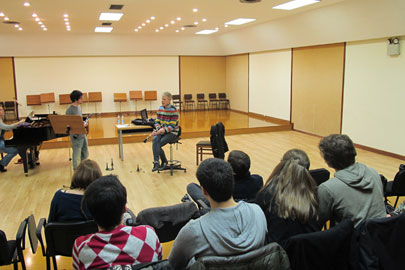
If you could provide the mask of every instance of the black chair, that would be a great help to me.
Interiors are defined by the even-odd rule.
[[[215,93],[209,93],[209,108],[214,109],[214,108],[217,109],[219,108],[219,100],[217,98],[217,94]]]
[[[179,126],[179,131],[177,137],[169,143],[170,147],[170,158],[167,165],[165,167],[158,170],[158,173],[162,172],[160,171],[170,170],[171,177],[173,175],[173,171],[176,170],[181,170],[185,172],[186,174],[186,169],[181,167],[181,162],[173,159],[173,144],[176,144],[176,148],[179,146],[177,145],[182,143],[180,142],[181,138],[181,126]]]
[[[358,251],[358,266],[355,268],[361,270],[372,269],[379,269],[390,270],[403,269],[403,261],[404,251],[403,244],[405,241],[405,233],[404,229],[405,225],[405,213],[397,216],[388,218],[368,219],[359,224],[355,231],[355,238]]]
[[[201,93],[197,94],[197,109],[202,107],[205,110],[208,106],[208,102],[205,98],[205,97],[204,93]]]
[[[331,229],[318,232],[309,233],[296,235],[288,238],[284,246],[290,260],[292,270],[320,269],[339,270],[351,269],[352,249],[353,222],[350,220],[344,220]]]
[[[16,103],[15,101],[5,101],[4,104],[4,118],[8,120],[7,113],[9,113],[11,112],[14,116],[13,120],[14,119],[18,120],[17,112],[17,108]]]
[[[162,243],[171,241],[175,239],[177,235],[180,230],[190,219],[194,219],[200,216],[199,212],[196,206],[192,201],[186,202],[170,206],[158,207],[145,209],[138,213],[136,219],[135,226],[144,225],[148,225],[153,227],[159,239]]]
[[[309,170],[309,172],[311,175],[313,179],[314,179],[318,186],[329,179],[330,177],[330,172],[327,170],[323,168],[319,168],[321,169],[317,169]]]
[[[23,250],[25,250],[25,236],[27,227],[35,227],[35,220],[33,215],[32,215],[22,221],[18,229],[16,236],[16,240],[7,240],[6,236],[4,232],[0,230],[0,266],[13,264],[14,270],[18,270],[18,263],[20,263],[23,270],[27,269],[26,267],[23,254]],[[35,235],[36,234],[32,235],[32,229],[29,229],[29,237],[33,254],[36,252],[37,242]]]
[[[277,243],[273,242],[253,251],[233,256],[206,256],[198,258],[192,266],[188,269],[193,270],[215,270],[249,269],[272,270],[290,270],[290,265],[288,257],[283,248]]]
[[[180,95],[172,95],[172,97],[173,105],[179,110],[181,110],[181,107],[183,103],[180,98]]]
[[[192,94],[184,94],[184,107],[186,111],[188,107],[189,108],[190,108],[194,110],[195,101],[192,98]]]
[[[394,206],[394,208],[396,207],[400,196],[405,196],[405,164],[401,164],[399,168],[399,170],[396,174],[394,180],[392,181],[387,182],[384,188],[384,195],[386,203],[388,201],[387,197],[392,196],[397,196]]]
[[[219,103],[219,107],[222,109],[230,109],[230,102],[228,98],[227,100],[226,93],[219,93],[218,96]]]
[[[72,249],[75,241],[77,237],[93,233],[98,232],[98,227],[94,221],[66,222],[58,222],[46,223],[46,218],[42,218],[39,222],[36,230],[36,234],[42,248],[42,253],[44,257],[46,257],[47,270],[51,270],[51,257],[54,269],[57,270],[57,264],[55,256],[59,255],[68,257],[72,257]],[[45,249],[45,244],[42,237],[42,231],[43,227],[45,232],[46,250]]]

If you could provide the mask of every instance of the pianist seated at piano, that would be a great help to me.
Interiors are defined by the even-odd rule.
[[[82,198],[87,187],[95,180],[101,177],[102,173],[100,167],[95,161],[87,159],[81,162],[75,171],[72,177],[70,186],[57,191],[52,199],[49,213],[48,222],[82,221],[93,219],[85,204],[82,204]]]
[[[10,161],[16,156],[18,152],[17,148],[11,147],[7,147],[5,146],[5,142],[4,135],[5,131],[11,130],[17,128],[18,124],[19,124],[25,121],[26,120],[20,120],[19,122],[12,124],[8,125],[3,122],[4,114],[4,109],[1,105],[0,108],[0,153],[6,153],[7,155],[3,157],[0,161],[0,172],[6,172],[7,170],[6,168]]]

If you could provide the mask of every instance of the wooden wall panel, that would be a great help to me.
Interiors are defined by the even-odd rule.
[[[334,44],[299,48],[293,48],[292,85],[292,121],[294,124],[294,129],[322,136],[341,132],[342,110],[343,81],[344,75],[344,65],[345,43]]]
[[[14,71],[13,70],[13,61],[12,57],[0,57],[0,101],[13,101],[15,97]]]
[[[215,93],[226,92],[226,57],[222,56],[217,57],[207,56],[180,56],[180,74],[181,96],[182,100],[184,98],[184,94],[192,94],[195,101],[196,99],[196,93],[204,93],[207,100],[208,98],[208,93]]]

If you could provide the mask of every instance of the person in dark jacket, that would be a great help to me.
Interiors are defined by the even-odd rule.
[[[315,182],[308,171],[310,163],[307,155],[304,151],[297,149],[293,149],[286,152],[280,162],[275,168],[268,179],[263,188],[257,195],[256,202],[263,210],[267,219],[268,233],[267,238],[268,242],[277,242],[281,245],[284,245],[286,240],[291,236],[304,233],[315,232],[321,230],[321,224],[318,218],[319,213],[318,208],[318,200]]]

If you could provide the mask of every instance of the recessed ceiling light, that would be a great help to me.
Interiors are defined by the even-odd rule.
[[[20,27],[19,26],[18,30],[21,31],[24,29]]]
[[[146,20],[147,23],[151,23],[150,22],[149,18],[148,20]]]
[[[257,20],[255,19],[243,18],[239,18],[234,20],[224,23],[230,25],[239,25],[248,23]]]
[[[165,23],[165,27],[168,27],[170,25],[166,24]]]
[[[227,23],[226,25],[225,23],[224,27],[228,27]]]
[[[180,32],[178,31],[180,30],[176,30],[176,33]]]
[[[173,24],[176,22],[172,20],[170,23]]]
[[[140,30],[136,29],[133,31],[137,32]]]
[[[49,30],[47,28],[43,28],[44,32],[45,31]]]
[[[38,18],[35,18],[35,21],[38,21],[36,22],[40,21],[40,18],[36,17]]]
[[[217,30],[219,30],[219,27],[214,28]]]
[[[0,12],[0,17],[4,17],[6,15],[2,12]]]
[[[69,22],[65,22],[65,25],[70,25],[70,23]]]
[[[140,26],[138,26],[138,29],[142,29],[142,27]]]
[[[185,30],[185,28],[183,27],[181,27],[181,30]]]
[[[199,25],[198,24],[197,20],[196,22],[194,22],[195,25]]]
[[[31,5],[30,4],[29,2],[25,2],[24,5],[25,6],[27,7]]]
[[[15,24],[14,27],[17,28],[20,26],[17,24]]]
[[[67,28],[67,31],[71,31],[71,29],[69,28]]]
[[[65,19],[66,18],[70,16],[68,14],[64,14]]]
[[[40,21],[37,23],[40,25],[44,24]]]
[[[112,31],[113,29],[113,27],[95,27],[95,32],[102,32],[107,33]]]
[[[41,25],[41,28],[45,28],[45,25]]]
[[[161,30],[165,28],[161,27],[160,27]]]
[[[144,23],[142,23],[142,26],[146,26],[146,24]]]
[[[155,32],[159,32],[159,29],[156,29]]]
[[[101,13],[99,17],[99,20],[116,21],[119,21],[124,14],[122,13]]]
[[[64,21],[69,21],[69,19],[68,18],[64,18]]]
[[[193,8],[192,12],[193,11],[194,12],[198,12],[198,9],[197,8]]]
[[[149,17],[153,20],[156,18],[153,16]]]
[[[37,15],[38,14],[34,13],[33,12],[32,17],[37,17]]]
[[[291,10],[294,9],[308,5],[320,2],[320,0],[294,0],[277,6],[274,6],[273,9]]]
[[[205,30],[203,30],[195,33],[195,34],[206,35],[214,33],[218,31],[217,29],[211,29],[213,30],[207,29]]]
[[[205,22],[208,20],[204,18],[203,17],[202,21]]]
[[[175,18],[179,21],[181,20],[181,17],[179,17]]]
[[[10,19],[8,17],[4,17],[4,20],[7,21]]]

